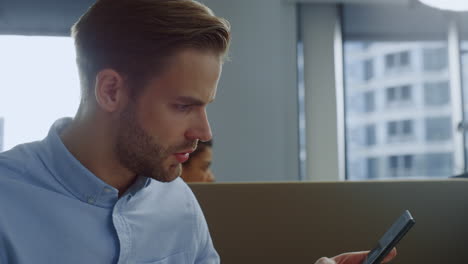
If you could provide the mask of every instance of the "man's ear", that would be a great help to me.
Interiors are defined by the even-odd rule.
[[[128,97],[127,89],[126,89],[124,77],[116,71],[112,69],[104,69],[99,72],[96,76],[95,89],[95,95],[97,103],[101,109],[107,112],[114,112],[124,107],[127,101]]]

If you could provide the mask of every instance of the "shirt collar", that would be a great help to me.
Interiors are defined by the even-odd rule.
[[[72,118],[63,118],[58,120],[54,123],[49,131],[48,136],[42,141],[42,150],[39,154],[43,159],[45,164],[51,172],[54,177],[71,193],[80,200],[87,203],[102,207],[111,207],[118,201],[118,190],[100,179],[80,163],[68,150],[63,143],[59,135],[63,129],[72,122]],[[148,185],[151,181],[148,177],[138,176],[137,180],[126,192],[133,196],[137,192]]]

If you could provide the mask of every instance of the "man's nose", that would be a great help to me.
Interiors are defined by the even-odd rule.
[[[193,123],[191,128],[187,131],[186,137],[191,140],[199,140],[204,142],[207,141],[211,140],[212,136],[212,132],[211,129],[206,112],[204,112],[202,116]]]

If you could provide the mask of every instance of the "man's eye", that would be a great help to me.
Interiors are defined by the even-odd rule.
[[[186,111],[190,110],[191,105],[177,104],[176,107],[177,110],[182,111]]]

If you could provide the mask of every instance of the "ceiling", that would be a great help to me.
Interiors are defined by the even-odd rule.
[[[42,35],[65,36],[70,35],[70,27],[87,9],[94,1],[94,0],[8,0],[0,0],[0,34],[38,35]]]

